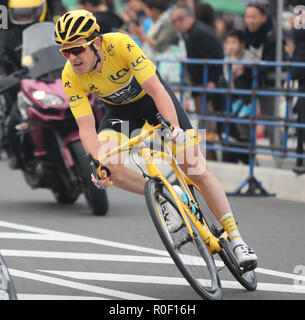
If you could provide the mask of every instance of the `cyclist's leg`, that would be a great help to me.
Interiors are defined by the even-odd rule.
[[[179,122],[180,127],[185,131],[187,138],[186,144],[183,146],[176,146],[173,144],[169,144],[175,154],[180,165],[183,170],[200,188],[206,194],[203,194],[216,217],[219,220],[226,214],[232,211],[228,202],[227,198],[223,189],[218,181],[208,168],[206,161],[201,152],[198,146],[198,142],[194,131],[187,115],[177,98],[173,92],[162,79],[160,79],[170,96],[174,104]]]
[[[127,107],[114,107],[117,109],[107,108],[99,129],[99,141],[102,143],[99,151],[99,155],[104,154],[110,150],[115,148],[129,139],[129,131],[134,129],[135,124],[130,120],[126,114],[126,109],[121,109]],[[122,153],[113,156],[105,160],[103,164],[110,168],[112,181],[115,186],[134,193],[144,194],[145,178],[137,172],[128,168],[124,164],[128,153]],[[121,124],[119,120],[125,121]]]
[[[241,236],[226,195],[220,183],[209,169],[205,159],[199,148],[197,139],[187,116],[182,106],[172,92],[169,92],[175,106],[180,126],[185,131],[187,139],[184,146],[176,146],[175,152],[177,159],[185,173],[189,176],[192,181],[198,185],[208,205],[218,220],[222,225],[227,233],[232,244],[233,248],[237,248],[236,253],[237,259],[239,264],[253,260],[255,265],[257,258],[252,249],[248,248],[248,247]]]
[[[245,267],[255,268],[257,264],[257,258],[253,250],[247,246],[240,233],[226,195],[220,183],[209,169],[203,156],[199,149],[198,145],[186,148],[183,152],[183,160],[180,166],[189,177],[199,188],[209,207],[223,227],[227,233],[230,240],[239,265]],[[181,163],[181,155],[178,155],[178,159],[180,158]]]

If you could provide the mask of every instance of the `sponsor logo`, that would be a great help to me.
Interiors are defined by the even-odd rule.
[[[71,96],[68,101],[70,102],[74,102],[78,100],[83,99],[83,97],[81,97],[78,95],[74,96]]]
[[[123,83],[127,81],[128,79],[129,78],[125,79],[121,79],[129,72],[130,69],[128,68],[123,68],[121,69],[114,74],[112,74],[108,77],[110,81],[111,81],[115,83]]]
[[[134,45],[128,44],[127,43],[127,48],[129,52],[131,52],[131,48],[136,47]]]
[[[71,88],[70,83],[69,81],[66,81],[64,85],[65,89],[66,87]]]
[[[114,45],[112,44],[110,44],[107,48],[107,53],[111,56],[113,56],[114,53],[113,48],[114,50]]]
[[[136,80],[135,77],[132,77],[129,83],[125,86],[108,95],[109,96],[100,96],[103,100],[118,104],[125,103],[126,103],[131,100],[138,96],[142,91],[143,90],[142,88]]]
[[[91,92],[95,95],[102,95],[102,91],[97,87],[93,84],[91,84],[90,89]]]
[[[132,69],[136,71],[142,70],[146,65],[142,63],[146,61],[144,60],[146,60],[148,59],[144,56],[142,55],[138,57],[135,61],[136,62],[132,62],[131,65]]]
[[[90,90],[91,91],[98,90],[98,88],[94,86],[96,85],[92,84],[91,83]]]
[[[132,85],[129,85],[128,87],[116,92],[109,96],[108,97],[109,99],[113,99],[118,98],[129,93],[131,91],[132,87]]]

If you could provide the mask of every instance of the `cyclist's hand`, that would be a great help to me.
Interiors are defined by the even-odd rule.
[[[174,127],[174,128],[171,135],[171,140],[178,145],[182,145],[184,144],[186,140],[186,136],[184,132],[181,128],[177,127]]]
[[[109,169],[102,166],[99,166],[96,170],[96,172],[98,176],[99,180],[94,174],[91,174],[91,180],[97,188],[106,188],[112,186],[111,175],[110,171]]]

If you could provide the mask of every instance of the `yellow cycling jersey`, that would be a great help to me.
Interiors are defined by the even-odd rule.
[[[152,61],[147,57],[139,47],[128,35],[120,33],[109,33],[103,35],[102,48],[104,57],[103,66],[101,72],[94,71],[83,74],[78,74],[74,71],[70,61],[67,61],[62,74],[62,78],[64,89],[68,99],[71,110],[75,118],[78,118],[93,113],[86,93],[91,93],[101,98],[104,102],[115,105],[127,104],[135,101],[143,97],[145,93],[141,86],[143,82],[156,73],[156,68]]]

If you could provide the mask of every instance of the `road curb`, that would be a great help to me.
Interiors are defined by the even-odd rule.
[[[267,192],[276,194],[276,198],[281,199],[295,201],[305,202],[305,175],[297,175],[290,170],[279,169],[267,167],[256,167],[254,171],[254,176],[262,185]],[[249,167],[246,165],[238,164],[230,164],[219,162],[207,161],[209,168],[217,178],[226,192],[234,192],[242,182],[249,177]]]

